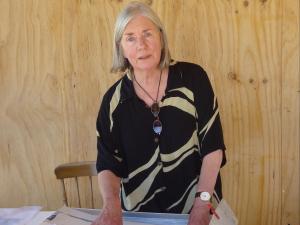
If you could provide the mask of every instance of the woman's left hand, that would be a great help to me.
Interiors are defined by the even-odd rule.
[[[189,216],[189,220],[188,225],[209,225],[209,224],[211,217],[209,208],[206,203],[200,200],[196,200],[194,203],[192,210]]]

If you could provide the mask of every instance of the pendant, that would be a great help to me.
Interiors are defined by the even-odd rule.
[[[157,118],[153,123],[153,129],[156,134],[160,135],[160,134],[162,130],[162,125],[161,121]]]
[[[151,107],[151,111],[154,117],[158,117],[160,110],[160,108],[158,102],[155,101],[152,105]]]

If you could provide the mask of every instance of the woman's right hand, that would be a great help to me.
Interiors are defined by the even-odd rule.
[[[121,207],[115,207],[111,205],[112,206],[107,206],[102,209],[100,214],[96,219],[91,225],[123,225],[122,218],[122,214]]]
[[[92,224],[93,225],[123,225],[122,218],[122,213],[120,197],[119,195],[120,191],[120,182],[121,178],[116,176],[114,173],[108,170],[103,170],[105,171],[101,171],[98,175],[98,180],[101,194],[103,202],[103,207],[100,214]]]

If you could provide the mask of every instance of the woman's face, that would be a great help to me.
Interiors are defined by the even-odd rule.
[[[151,20],[143,16],[137,16],[130,21],[127,25],[124,31],[121,41],[121,46],[123,50],[124,57],[127,58],[130,63],[135,71],[143,71],[156,69],[158,66],[160,61],[161,55],[162,46],[161,41],[161,34],[157,27],[153,24]]]

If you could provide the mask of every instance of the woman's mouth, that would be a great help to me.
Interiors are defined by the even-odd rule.
[[[144,56],[138,57],[139,60],[142,60],[147,59],[151,56],[149,55]]]

